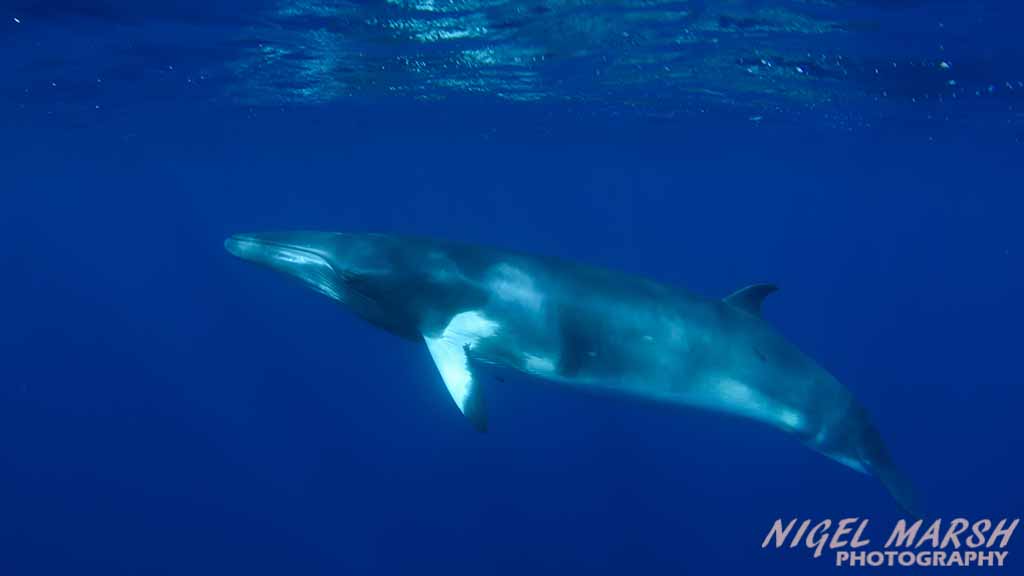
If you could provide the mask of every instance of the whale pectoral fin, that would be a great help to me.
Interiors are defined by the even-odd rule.
[[[486,407],[483,396],[482,385],[472,372],[465,344],[456,339],[452,339],[441,337],[435,338],[424,336],[427,347],[452,398],[460,410],[477,430],[486,432],[487,424]]]
[[[770,294],[778,290],[777,286],[770,284],[755,284],[740,289],[723,299],[727,303],[733,306],[756,316],[760,316],[762,301]]]

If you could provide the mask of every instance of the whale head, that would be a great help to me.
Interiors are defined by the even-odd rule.
[[[318,232],[274,232],[253,234],[236,234],[225,240],[224,246],[227,251],[238,258],[265,266],[299,280],[312,289],[335,300],[343,301],[345,292],[344,288],[347,263],[337,257],[340,248],[346,244],[344,235]]]
[[[401,267],[401,252],[396,249],[396,238],[377,234],[354,234],[310,231],[276,232],[236,234],[224,241],[225,250],[238,258],[264,266],[298,280],[309,288],[342,304],[360,317],[381,328],[406,338],[418,338],[416,311],[409,308],[409,292],[416,287],[409,285],[409,275],[395,272]]]

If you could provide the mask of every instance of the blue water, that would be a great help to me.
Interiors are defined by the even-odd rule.
[[[755,281],[780,285],[764,316],[856,393],[922,497],[926,517],[1020,517],[1024,507],[1020,438],[1024,199],[1021,194],[1024,77],[1013,26],[1024,13],[1012,2],[706,2],[651,4],[228,2],[14,2],[0,7],[0,240],[0,574],[641,574],[858,573],[801,550],[761,550],[761,542],[774,519],[868,517],[881,535],[901,514],[879,483],[807,450],[786,435],[743,420],[582,394],[519,377],[487,382],[490,431],[478,435],[455,410],[425,349],[377,331],[291,281],[231,258],[221,247],[225,236],[239,231],[304,228],[427,235],[567,258],[647,276],[716,298]],[[1022,574],[1018,534],[1002,574]]]

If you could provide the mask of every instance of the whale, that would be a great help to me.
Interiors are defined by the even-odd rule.
[[[750,284],[723,298],[707,298],[645,278],[570,261],[443,240],[385,234],[308,231],[236,234],[225,239],[225,249],[236,257],[283,273],[335,301],[373,326],[426,347],[454,404],[474,428],[483,431],[489,427],[482,372],[492,368],[509,369],[560,385],[642,399],[666,405],[704,409],[753,420],[790,434],[808,447],[852,469],[877,478],[904,511],[913,514],[916,505],[911,485],[895,464],[866,410],[837,379],[784,337],[761,315],[762,302],[777,289],[773,284]]]

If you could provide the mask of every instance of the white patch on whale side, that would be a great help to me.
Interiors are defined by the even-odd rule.
[[[537,289],[534,281],[527,273],[507,263],[501,263],[493,268],[487,284],[493,295],[502,300],[519,304],[531,310],[538,310],[543,306],[544,297]]]
[[[791,430],[795,430],[799,429],[803,426],[804,420],[800,414],[792,410],[786,409],[779,410],[779,421],[786,427]]]
[[[465,412],[466,402],[472,390],[473,376],[469,368],[466,350],[471,349],[478,344],[480,340],[495,335],[500,325],[476,310],[454,315],[439,337],[429,337],[424,335],[424,340],[450,394],[461,411]]]
[[[757,390],[739,381],[728,378],[723,378],[717,382],[719,394],[724,402],[723,407],[729,411],[755,419],[773,423],[785,429],[792,431],[801,429],[805,422],[803,416],[798,412],[789,408],[782,406],[766,397]]]
[[[759,410],[762,405],[754,391],[749,387],[742,383],[732,379],[724,378],[718,382],[718,390],[721,396],[730,402],[742,407],[743,411],[752,410]]]
[[[556,369],[555,363],[552,359],[527,353],[524,355],[525,361],[525,370],[536,375],[550,375],[555,373]]]
[[[871,474],[863,462],[853,457],[837,454],[823,453],[827,456],[861,473]]]

